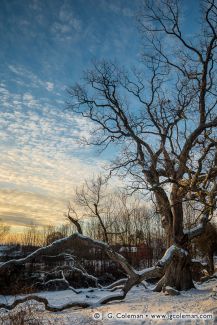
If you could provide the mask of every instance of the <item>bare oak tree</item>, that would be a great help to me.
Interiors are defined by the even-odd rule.
[[[93,69],[87,71],[84,77],[84,84],[77,84],[69,89],[72,100],[69,108],[74,112],[92,121],[95,126],[92,138],[88,143],[104,147],[116,144],[120,153],[113,161],[111,172],[118,171],[124,175],[130,176],[132,181],[132,189],[142,189],[152,194],[158,210],[162,218],[162,224],[167,234],[167,243],[168,247],[173,244],[186,250],[186,258],[177,258],[172,262],[159,286],[159,290],[165,285],[170,285],[179,289],[187,289],[193,286],[190,269],[190,257],[188,253],[188,245],[194,236],[199,236],[212,216],[216,203],[217,185],[216,181],[217,171],[217,149],[216,133],[217,121],[216,77],[217,15],[216,0],[209,0],[203,1],[202,6],[201,29],[194,35],[189,37],[187,33],[183,31],[182,2],[177,0],[169,0],[153,1],[145,0],[144,5],[144,12],[139,19],[145,46],[143,57],[144,69],[127,71],[111,62],[104,62],[95,63]],[[202,218],[199,226],[189,233],[183,228],[183,203],[188,200],[198,201]]]
[[[128,71],[110,62],[96,63],[92,70],[86,72],[83,84],[69,88],[72,102],[69,108],[74,112],[93,122],[92,140],[87,142],[104,148],[115,145],[119,153],[111,165],[111,173],[118,172],[131,179],[131,190],[141,190],[150,194],[160,214],[167,237],[167,250],[164,255],[153,267],[138,271],[133,268],[123,256],[114,251],[109,244],[83,236],[81,233],[76,233],[37,250],[23,259],[9,261],[0,265],[0,277],[10,269],[31,261],[43,255],[55,255],[57,250],[63,250],[79,244],[86,246],[99,248],[123,268],[127,275],[120,292],[103,298],[99,303],[103,304],[114,300],[123,299],[131,288],[145,279],[156,277],[162,277],[156,287],[157,291],[169,285],[179,290],[187,290],[193,286],[191,271],[191,258],[188,244],[203,233],[216,208],[217,179],[217,98],[216,68],[217,24],[217,9],[216,0],[203,0],[202,7],[201,29],[193,36],[187,34],[183,28],[181,0],[164,0],[154,1],[144,0],[144,13],[140,17],[140,26],[144,37],[143,70],[135,69]],[[190,230],[184,229],[183,223],[184,213],[183,209],[185,201],[193,201],[198,203],[198,224]],[[11,305],[2,304],[0,307],[11,309],[22,301],[34,299],[44,303],[46,309],[56,311],[76,306],[87,307],[92,305],[85,302],[75,302],[59,307],[51,306],[45,298],[32,296],[16,301]],[[93,212],[97,214],[96,208]]]

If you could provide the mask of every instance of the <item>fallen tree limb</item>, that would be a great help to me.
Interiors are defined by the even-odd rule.
[[[122,278],[124,279],[120,279],[105,287],[102,289],[112,289],[117,286],[125,284],[127,280],[127,278]]]
[[[43,297],[35,295],[31,295],[26,297],[17,299],[11,304],[0,304],[0,309],[2,308],[8,310],[12,310],[17,306],[28,301],[36,301],[43,304],[46,310],[53,312],[57,312],[60,311],[74,307],[79,307],[86,308],[91,306],[91,304],[87,302],[73,302],[65,304],[61,306],[54,306],[50,304],[49,303],[47,299]]]
[[[51,244],[47,246],[43,247],[40,248],[35,251],[27,256],[23,258],[19,259],[13,259],[4,263],[0,265],[0,273],[4,270],[11,267],[12,266],[17,265],[21,265],[25,263],[31,262],[34,259],[38,257],[40,257],[44,255],[51,255],[54,253],[56,253],[56,251],[64,247],[64,249],[69,248],[66,246],[71,246],[75,240],[76,234],[75,234],[68,237],[63,238],[55,241]]]
[[[75,266],[65,265],[63,266],[58,266],[53,270],[54,272],[57,271],[63,271],[76,272],[80,274],[80,275],[84,277],[88,280],[92,280],[95,284],[96,287],[99,287],[98,280],[96,277],[88,273],[87,272],[83,267],[82,270],[79,266],[79,268]]]
[[[95,247],[99,248],[104,252],[115,262],[122,266],[128,276],[127,280],[123,282],[124,286],[120,293],[109,295],[99,300],[96,305],[105,304],[112,301],[124,299],[131,288],[135,285],[141,283],[141,282],[150,278],[158,278],[163,276],[165,272],[165,269],[173,259],[174,255],[178,254],[180,255],[187,254],[187,252],[175,245],[172,245],[165,253],[155,266],[138,271],[133,268],[123,256],[116,252],[106,243],[92,239],[77,233],[65,238],[57,240],[48,246],[40,248],[26,257],[18,260],[11,260],[0,265],[0,273],[13,266],[14,265],[19,265],[30,261],[42,255],[49,255],[57,250],[69,248],[78,243],[90,247]],[[58,311],[73,307],[79,307],[86,308],[94,305],[87,302],[74,302],[59,307],[51,306],[46,298],[35,296],[28,296],[28,297],[16,300],[12,305],[0,305],[1,308],[12,309],[20,303],[30,300],[35,300],[44,303],[46,309],[50,311]],[[117,286],[117,281],[113,284]],[[110,288],[114,287],[110,284]]]

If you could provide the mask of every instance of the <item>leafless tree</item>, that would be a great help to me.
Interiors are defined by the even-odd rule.
[[[153,209],[146,206],[137,195],[128,195],[125,189],[111,188],[109,185],[108,179],[99,176],[88,181],[86,180],[84,184],[76,189],[74,198],[70,204],[66,216],[76,227],[78,232],[81,233],[87,234],[92,238],[102,240],[110,244],[122,243],[122,245],[137,245],[146,239],[146,241],[150,241],[151,233],[151,228]],[[85,218],[85,223],[81,224]]]
[[[152,194],[158,210],[162,217],[162,224],[166,231],[168,247],[173,244],[187,250],[189,241],[195,236],[199,235],[216,208],[217,144],[216,138],[217,114],[216,106],[217,102],[216,76],[217,16],[216,0],[205,0],[202,4],[201,30],[196,33],[196,37],[190,36],[183,32],[182,7],[182,2],[177,0],[169,0],[153,1],[145,0],[144,5],[144,13],[140,17],[140,25],[144,38],[145,47],[143,57],[144,71],[127,71],[110,62],[95,63],[93,69],[87,71],[84,78],[85,84],[77,84],[69,89],[72,101],[69,107],[72,111],[92,121],[95,126],[92,139],[87,142],[105,148],[116,143],[120,149],[120,154],[113,161],[111,172],[117,171],[124,175],[132,176],[132,189],[142,189]],[[177,259],[169,267],[159,288],[167,284],[180,289],[187,289],[193,286],[190,269],[190,256],[186,254],[185,261]],[[183,203],[187,200],[194,200],[199,202],[202,217],[200,231],[195,231],[189,234],[183,228]]]
[[[7,225],[2,222],[1,223],[1,218],[0,220],[0,241],[1,241],[6,237],[10,230],[10,226]]]
[[[140,25],[144,38],[145,49],[143,54],[144,70],[127,71],[110,62],[96,63],[92,70],[86,71],[84,84],[76,85],[69,90],[72,102],[69,109],[93,122],[93,138],[87,142],[104,148],[115,145],[120,154],[114,158],[111,168],[111,174],[117,172],[131,179],[131,191],[142,190],[145,194],[150,193],[158,211],[161,215],[162,225],[166,231],[168,249],[154,267],[138,271],[133,268],[124,257],[117,253],[106,243],[89,238],[77,233],[42,248],[21,260],[8,261],[0,266],[0,275],[15,266],[31,260],[43,254],[50,254],[61,248],[71,247],[74,243],[102,249],[111,259],[121,265],[127,275],[121,292],[102,299],[99,303],[106,303],[110,301],[124,298],[132,286],[150,277],[162,277],[155,289],[159,290],[168,285],[180,290],[187,290],[193,286],[191,271],[191,257],[189,251],[189,243],[203,233],[216,208],[217,178],[217,146],[216,135],[217,119],[216,80],[217,12],[216,0],[203,0],[202,5],[201,30],[193,36],[183,32],[182,1],[176,0],[166,0],[154,1],[144,0],[144,13],[140,17]],[[198,225],[189,230],[184,229],[183,220],[184,216],[183,209],[184,202],[193,200],[198,203]],[[59,307],[50,306],[46,299],[33,296],[33,298],[44,303],[47,310],[61,310],[75,306],[88,307],[90,304],[78,302]],[[15,302],[11,305],[3,307],[10,309],[21,301]],[[28,297],[21,300],[32,299]]]
[[[76,227],[79,233],[88,232],[82,228],[81,223],[86,218],[86,224],[83,228],[89,227],[90,232],[90,225],[95,226],[95,234],[99,227],[98,239],[102,240],[108,243],[112,243],[113,237],[114,235],[116,237],[125,233],[129,217],[133,211],[132,207],[128,203],[127,196],[123,193],[115,193],[109,190],[108,185],[108,179],[101,176],[99,176],[88,181],[86,180],[83,185],[77,188],[75,194],[73,201],[69,206],[67,217]],[[122,225],[122,228],[118,222],[123,214],[125,217],[125,221]],[[97,239],[96,235],[91,237]],[[91,219],[95,219],[96,220],[91,222]]]

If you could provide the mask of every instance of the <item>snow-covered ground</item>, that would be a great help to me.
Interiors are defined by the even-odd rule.
[[[174,324],[178,325],[185,324],[191,325],[192,324],[217,324],[217,292],[215,297],[212,289],[217,288],[217,278],[216,278],[200,285],[196,284],[197,288],[183,293],[177,296],[169,296],[162,293],[156,293],[141,286],[133,288],[126,297],[124,301],[118,302],[113,302],[106,305],[94,308],[80,309],[70,309],[60,312],[54,313],[43,311],[39,307],[36,313],[43,318],[43,323],[47,324],[74,325],[94,324],[99,325],[103,324],[110,325],[125,324],[129,325],[133,324],[137,325],[144,324]],[[91,292],[88,291],[91,289],[84,289],[82,293],[78,295],[69,290],[54,292],[45,292],[37,294],[47,298],[52,305],[61,305],[73,301],[89,301],[96,302],[101,298],[112,293],[95,289]],[[13,301],[14,297],[10,296],[4,297],[0,295],[0,302],[9,303]],[[199,316],[202,314],[212,314],[213,319],[205,319],[210,316],[205,315]],[[180,317],[186,317],[186,319],[180,319]],[[177,318],[171,320],[172,316]],[[48,324],[46,320],[50,320]]]

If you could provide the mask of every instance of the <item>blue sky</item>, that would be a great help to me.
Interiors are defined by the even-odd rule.
[[[63,110],[67,99],[66,88],[81,78],[83,70],[89,67],[93,59],[107,58],[116,60],[128,67],[136,63],[139,58],[141,47],[141,39],[137,29],[135,15],[138,11],[142,1],[137,0],[11,0],[0,0],[0,74],[0,145],[1,155],[0,166],[1,170],[0,183],[0,218],[4,221],[17,227],[32,223],[40,224],[60,223],[64,221],[63,213],[76,185],[81,184],[84,179],[98,173],[112,151],[99,156],[93,148],[80,148],[78,138],[83,135],[88,136],[91,124]],[[185,1],[188,15],[195,19],[194,8],[196,1]],[[190,31],[194,24],[190,22],[185,29]]]

